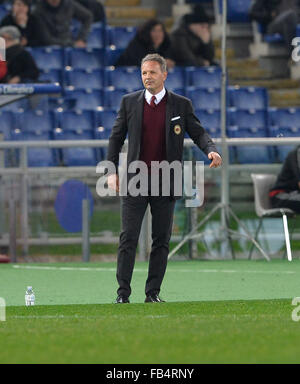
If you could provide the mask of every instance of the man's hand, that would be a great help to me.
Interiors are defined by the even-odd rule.
[[[221,166],[222,162],[222,159],[220,155],[216,152],[211,152],[208,154],[208,158],[212,161],[209,167],[212,168],[216,168],[220,166]]]
[[[117,174],[111,174],[113,175],[109,175],[107,180],[108,184],[108,187],[111,189],[117,191],[115,192],[119,192],[119,178]]]

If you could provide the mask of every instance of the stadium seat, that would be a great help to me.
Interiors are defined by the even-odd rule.
[[[35,48],[27,48],[30,52],[34,58],[37,64],[38,68],[45,70],[46,69],[63,69],[65,62],[64,49],[59,47],[39,47]]]
[[[106,108],[115,109],[119,109],[120,107],[121,101],[123,96],[127,94],[127,90],[123,89],[116,89],[113,87],[106,87],[104,91],[104,105]]]
[[[113,46],[109,46],[111,47],[106,47],[104,50],[104,65],[107,66],[111,66],[115,65],[118,59],[124,50],[125,49],[119,49]]]
[[[87,39],[87,47],[90,48],[104,48],[105,44],[104,37],[104,28],[102,23],[93,23]]]
[[[221,101],[221,94],[219,89],[212,88],[204,89],[199,88],[195,87],[187,87],[186,90],[186,96],[192,100],[193,105],[195,109],[220,109]]]
[[[112,86],[116,89],[124,89],[129,92],[141,89],[143,87],[140,70],[138,67],[116,67],[118,68],[110,67],[105,68],[105,86]]]
[[[259,163],[268,164],[274,162],[274,153],[272,147],[260,145],[256,146],[250,145],[251,146],[246,146],[238,146],[234,148],[234,154],[235,152],[237,162],[241,164],[255,164]],[[236,126],[231,126],[227,128],[227,133],[228,137],[235,138],[239,138],[246,137],[250,138],[259,137],[265,137],[265,129],[248,128],[250,129],[241,129]]]
[[[222,73],[221,68],[213,66],[209,67],[186,67],[187,83],[188,86],[194,86],[198,88],[217,88],[217,89],[221,88],[221,75]]]
[[[70,109],[90,110],[94,110],[102,106],[103,106],[103,92],[100,90],[80,89],[76,89],[68,88],[66,91],[66,98],[70,105]]]
[[[96,124],[95,113],[92,111],[88,111],[76,110],[74,111],[64,111],[56,113],[57,116],[58,126],[61,127],[64,132],[71,131],[75,131],[79,132],[84,131],[92,131],[96,128]]]
[[[252,0],[227,0],[227,21],[231,23],[241,23],[250,22],[249,13],[249,12],[251,5]],[[221,15],[222,13],[223,5],[223,1],[219,0],[219,8]]]
[[[93,69],[75,69],[67,68],[65,74],[66,82],[67,86],[72,86],[76,88],[85,89],[85,88],[94,89],[98,89],[98,90],[103,88],[103,71],[98,69],[99,70]]]
[[[102,126],[107,130],[111,131],[112,128],[114,124],[115,120],[117,116],[117,110],[115,109],[104,109],[104,110],[96,112],[96,118],[97,126]]]
[[[287,217],[295,217],[295,212],[290,209],[286,208],[273,208],[270,200],[269,193],[270,190],[274,185],[276,181],[276,175],[270,174],[251,174],[252,179],[254,187],[255,209],[257,215],[260,219],[254,238],[258,241],[262,223],[263,218],[275,218],[282,217],[285,237],[286,251],[286,255],[291,255],[291,249],[290,245],[289,232],[287,222]],[[249,255],[249,261],[251,258],[254,247],[253,243]],[[270,262],[270,260],[267,254],[265,254],[266,259]]]
[[[168,74],[167,79],[165,83],[166,88],[170,90],[180,89],[184,89],[185,87],[185,79],[184,72],[182,68],[174,68],[169,70],[168,69]]]
[[[44,148],[28,148],[27,152],[28,166],[33,167],[42,167],[55,166],[57,165],[57,161],[54,150],[50,148]],[[40,131],[36,132],[32,131],[28,132],[21,131],[20,129],[15,129],[11,134],[11,140],[16,141],[46,141],[51,140],[51,132]]]
[[[209,134],[210,136],[215,138],[221,136],[221,115],[220,110],[209,109],[205,110],[199,109],[201,110],[196,110],[195,113],[198,118],[199,119],[201,124]]]
[[[57,83],[61,83],[59,84],[63,85],[63,80],[62,71],[58,69],[44,69],[46,70],[41,70],[39,78],[39,81],[46,82]]]
[[[236,87],[230,86],[228,88],[228,92],[229,106],[234,107],[241,109],[245,109],[250,110],[248,109],[264,110],[268,108],[268,96],[266,88],[254,87]]]
[[[10,136],[10,132],[15,128],[15,124],[13,114],[9,111],[4,111],[0,110],[0,132],[3,136],[4,139],[8,140]]]
[[[137,29],[134,27],[117,27],[109,26],[108,28],[107,26],[107,31],[109,44],[114,46],[118,49],[125,49],[136,34]]]
[[[4,5],[0,5],[0,20],[2,20],[9,12],[9,10]]]
[[[228,109],[228,118],[229,126],[236,126],[242,130],[258,130],[265,133],[265,137],[268,137],[269,134],[268,129],[268,110],[257,110],[253,109],[245,110],[241,110],[234,107]]]
[[[37,134],[46,133],[53,131],[54,127],[54,121],[53,116],[50,112],[46,112],[42,110],[27,110],[23,111],[19,111],[14,113],[15,123],[17,128],[23,133],[33,133]]]
[[[63,164],[66,166],[96,166],[97,162],[96,156],[94,148],[86,147],[74,147],[70,148],[63,148],[61,151]],[[91,140],[95,138],[93,132],[87,131],[68,131],[66,132],[60,129],[55,129],[54,136],[55,140]]]
[[[103,65],[103,50],[94,48],[67,48],[66,50],[67,60],[67,64],[73,68],[86,70],[93,69],[100,69]]]
[[[272,107],[274,108],[269,108],[269,135],[272,137],[299,137],[300,133],[300,108],[276,108]],[[290,151],[294,149],[295,145],[277,145],[276,150],[277,158],[279,162],[283,162]]]
[[[106,109],[102,111],[97,111],[96,114],[97,127],[95,131],[95,138],[99,140],[108,139],[111,133],[115,120],[117,116],[117,111],[114,109]],[[99,160],[102,160],[106,158],[107,151],[107,147],[101,147],[103,148],[99,148]]]
[[[1,111],[4,111],[17,112],[21,110],[25,110],[29,108],[29,102],[28,98],[24,98],[13,102],[12,103],[1,106]]]

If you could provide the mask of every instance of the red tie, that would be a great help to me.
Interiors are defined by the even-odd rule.
[[[156,106],[155,102],[156,98],[154,95],[153,95],[151,99],[150,106],[153,108],[157,107]]]

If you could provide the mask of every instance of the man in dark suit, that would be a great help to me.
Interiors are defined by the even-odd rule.
[[[165,59],[157,54],[149,54],[142,61],[141,68],[142,78],[145,89],[124,96],[109,141],[107,160],[113,162],[116,170],[118,168],[119,154],[128,133],[128,152],[127,161],[128,165],[137,160],[143,161],[147,166],[150,186],[152,177],[151,162],[155,161],[172,163],[177,160],[181,162],[183,153],[184,135],[186,131],[196,144],[208,157],[211,161],[210,167],[219,167],[222,161],[213,142],[196,117],[190,100],[166,90],[164,84],[167,77],[167,68]],[[117,270],[117,278],[119,286],[116,303],[129,303],[129,297],[132,291],[130,285],[133,272],[137,245],[143,218],[149,203],[152,215],[152,246],[149,263],[148,276],[145,289],[146,297],[145,302],[164,302],[159,296],[160,289],[166,269],[169,250],[169,243],[171,235],[175,198],[172,186],[170,186],[170,195],[166,196],[161,192],[162,178],[160,177],[160,191],[159,196],[144,195],[133,196],[129,193],[121,199],[122,230],[119,244]],[[108,187],[119,192],[119,177],[117,173],[108,175]]]

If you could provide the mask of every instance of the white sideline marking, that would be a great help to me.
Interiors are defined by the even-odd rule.
[[[195,273],[228,273],[226,274],[235,273],[262,274],[295,274],[298,272],[292,271],[270,271],[252,270],[254,271],[248,270],[228,270],[206,269],[174,269],[170,268],[166,271],[171,272],[190,273],[194,272]],[[14,270],[15,269],[40,270],[66,271],[77,271],[100,272],[116,272],[116,268],[100,268],[78,267],[65,267],[31,266],[25,266],[13,265]],[[149,269],[140,269],[136,268],[135,271],[138,272],[147,272]]]
[[[112,318],[136,317],[140,317],[140,315],[126,315],[122,316],[118,315],[102,315],[94,316],[72,315],[31,315],[27,316],[23,315],[17,315],[13,316],[9,316],[9,319],[92,319],[103,318],[107,318],[114,319]],[[154,318],[152,319],[161,318],[165,318],[170,316],[168,315],[146,315],[145,318]]]

